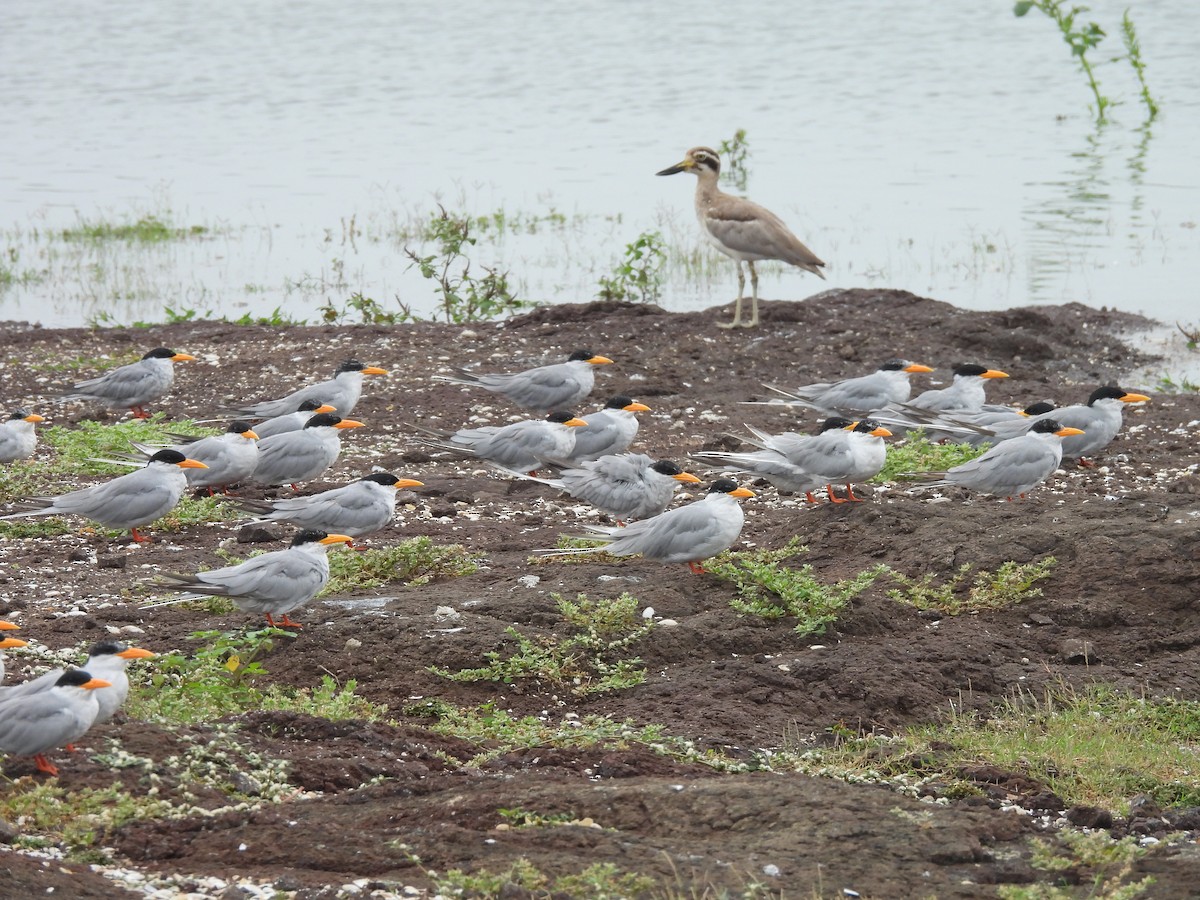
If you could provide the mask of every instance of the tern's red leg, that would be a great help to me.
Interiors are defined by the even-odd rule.
[[[141,419],[146,419],[150,417],[150,414],[140,405],[132,406],[131,408],[134,418]]]
[[[826,488],[829,501],[836,504],[847,502],[848,501],[837,496],[831,484],[827,484]]]
[[[64,749],[71,753],[75,753],[78,752],[78,748],[72,743],[67,743],[64,747]]]
[[[811,491],[806,491],[805,494],[806,498],[809,503],[815,504],[819,503],[818,499],[815,497]]]
[[[267,612],[266,616],[266,620],[269,627],[277,627],[276,623],[273,619],[271,614]]]
[[[847,494],[845,500],[852,502],[863,502],[864,498],[861,498],[854,495],[852,485],[848,483],[846,484]]]
[[[137,543],[141,543],[152,542],[153,540],[149,535],[141,535],[136,528],[132,528],[131,531],[132,540]]]
[[[301,630],[304,626],[300,623],[294,621],[285,613],[282,618],[278,621],[277,625],[280,627],[293,627]]]
[[[687,563],[691,572],[697,574],[704,574],[708,572],[699,561],[691,561]]]
[[[1095,466],[1096,464],[1085,458],[1080,457],[1078,461],[1078,466],[1084,468],[1090,468]]]
[[[59,774],[58,768],[48,761],[43,754],[39,753],[34,756],[37,770],[55,776]]]

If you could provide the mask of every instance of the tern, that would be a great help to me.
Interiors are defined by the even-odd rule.
[[[456,376],[435,375],[434,379],[462,385],[480,387],[505,397],[519,407],[544,414],[559,410],[573,408],[593,391],[596,366],[613,363],[611,359],[593,353],[589,350],[576,350],[570,354],[566,362],[538,367],[513,374],[477,374],[460,369]]]
[[[45,421],[43,417],[22,408],[14,411],[6,422],[0,423],[0,463],[8,463],[31,458],[36,448],[36,440],[35,425]]]
[[[232,409],[236,414],[256,418],[271,418],[298,411],[305,400],[316,400],[321,405],[327,404],[333,406],[341,417],[349,416],[360,398],[364,375],[386,375],[387,371],[379,367],[367,365],[355,358],[342,363],[337,369],[333,379],[300,389],[282,398],[254,403]]]
[[[174,377],[173,363],[196,360],[193,356],[160,347],[147,352],[139,361],[120,367],[95,378],[77,383],[72,391],[62,396],[64,400],[80,399],[96,402],[111,410],[131,409],[135,418],[149,418],[149,413],[144,409],[145,404],[158,399],[167,393],[173,385]]]
[[[100,711],[95,690],[110,688],[108,681],[94,677],[85,670],[71,669],[61,675],[51,689],[13,700],[0,706],[0,751],[17,756],[34,756],[37,770],[52,775],[58,775],[58,769],[45,758],[46,751],[72,743],[82,737],[91,727]]]
[[[303,627],[290,619],[289,614],[312,599],[328,583],[330,572],[327,551],[331,545],[353,542],[349,535],[312,530],[303,530],[296,534],[290,547],[256,556],[236,565],[197,573],[192,575],[163,573],[160,578],[175,589],[188,592],[181,599],[146,605],[142,608],[155,608],[204,596],[228,596],[241,611],[265,615],[267,624],[273,627]]]
[[[186,457],[176,450],[166,449],[152,454],[144,467],[106,482],[51,498],[32,499],[30,508],[0,517],[4,519],[43,515],[78,515],[92,520],[105,527],[120,530],[129,529],[135,542],[150,541],[149,537],[139,534],[138,528],[159,519],[175,507],[188,487],[184,469],[206,467],[204,463]]]

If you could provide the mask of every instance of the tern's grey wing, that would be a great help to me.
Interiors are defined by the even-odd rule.
[[[763,450],[753,453],[730,453],[716,452],[692,454],[693,458],[726,471],[740,472],[766,479],[780,490],[804,493],[820,488],[826,480],[798,466],[783,455],[771,450]]]
[[[586,362],[567,362],[537,368],[509,375],[479,375],[476,380],[479,385],[508,397],[512,402],[526,409],[549,412],[554,410],[571,408],[590,393],[594,385],[594,368]]]
[[[284,484],[311,479],[325,471],[336,459],[340,451],[340,441],[335,437],[331,440],[325,440],[312,429],[306,429],[296,432],[285,433],[259,442],[258,460],[252,477],[254,481],[265,485]]]
[[[190,458],[205,463],[206,469],[186,469],[185,474],[189,485],[193,487],[203,487],[234,484],[250,477],[256,467],[258,452],[256,443],[236,435],[223,435],[201,439],[178,449]]]
[[[1007,441],[994,447],[981,456],[948,471],[945,476],[946,481],[978,491],[1007,496],[1023,493],[1042,481],[1056,469],[1062,458],[1055,451],[1055,444],[1027,434],[1024,438]]]
[[[572,453],[573,458],[580,460],[621,453],[629,446],[638,430],[638,419],[632,415],[620,415],[603,410],[586,415],[587,425],[573,428],[574,446]]]
[[[27,696],[4,706],[0,721],[0,749],[14,755],[31,755],[69,742],[83,734],[91,722],[81,723],[80,711],[72,704],[62,704],[54,692],[48,691]]]
[[[394,514],[394,501],[382,490],[371,490],[365,486],[371,482],[359,482],[306,497],[292,498],[275,502],[268,518],[280,521],[287,521],[302,527],[360,537],[383,528]]]
[[[66,494],[54,499],[50,507],[53,512],[84,516],[111,528],[124,529],[150,523],[169,512],[178,502],[187,485],[181,469],[171,469],[152,464],[144,468],[116,478],[106,483]]]
[[[734,500],[731,504],[718,504],[701,500],[628,525],[612,541],[606,549],[615,555],[641,554],[647,558],[665,562],[684,562],[706,558],[728,548],[740,533],[743,522],[743,512]]]
[[[50,690],[66,670],[59,668],[49,671],[34,679],[15,685],[0,687],[0,706],[13,700],[33,694]],[[4,715],[0,711],[0,716]]]
[[[114,408],[122,408],[140,405],[163,395],[170,387],[173,381],[173,367],[169,364],[159,366],[143,360],[113,370],[98,377],[78,383],[66,396],[70,398],[86,398],[98,400]]]
[[[845,472],[855,469],[854,456],[848,433],[839,429],[814,436],[805,441],[796,443],[783,455],[799,469],[810,472],[814,477],[824,480],[843,480]]]
[[[275,435],[300,430],[310,414],[298,411],[297,412],[281,414],[264,420],[254,425],[254,430],[260,440]]]
[[[264,554],[234,566],[197,573],[194,577],[200,583],[187,586],[193,592],[228,596],[239,602],[239,607],[253,611],[267,611],[290,604],[299,605],[314,596],[328,580],[328,566],[321,563],[325,558],[290,549]]]
[[[886,405],[891,402],[902,402],[907,400],[910,394],[908,379],[890,378],[880,371],[867,375],[849,379],[832,385],[820,395],[819,402],[823,409],[850,414],[860,414]]]

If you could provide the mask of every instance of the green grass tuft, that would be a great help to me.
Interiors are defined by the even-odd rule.
[[[982,455],[988,449],[988,445],[976,447],[966,444],[930,442],[920,429],[910,432],[907,439],[888,445],[885,467],[871,480],[874,484],[896,481],[899,474],[909,472],[942,472]]]
[[[478,563],[462,545],[436,545],[426,536],[409,539],[389,548],[373,548],[362,551],[343,551],[330,554],[331,578],[321,596],[340,594],[399,581],[411,586],[425,584],[435,579],[470,575],[478,571]]]
[[[888,591],[888,596],[894,600],[925,610],[932,610],[950,616],[1004,608],[1041,596],[1041,589],[1033,586],[1036,582],[1047,577],[1057,560],[1052,555],[1026,565],[1007,561],[994,571],[982,570],[978,572],[965,592],[961,590],[973,565],[967,562],[959,568],[957,573],[941,584],[936,584],[934,574],[928,574],[919,579],[913,579],[891,569],[887,572],[902,588]]]
[[[486,653],[487,665],[453,672],[441,667],[430,667],[431,672],[457,682],[491,681],[508,684],[528,680],[544,686],[567,690],[580,697],[628,688],[645,683],[646,673],[640,658],[620,656],[653,629],[652,623],[641,618],[639,600],[625,592],[615,599],[595,601],[580,593],[573,602],[555,593],[554,599],[565,622],[576,632],[566,637],[555,635],[527,635],[510,626],[505,632],[517,645],[507,656],[499,650]]]
[[[869,587],[887,568],[881,566],[862,572],[850,579],[827,584],[818,580],[811,565],[794,568],[782,564],[807,550],[798,539],[793,539],[781,549],[727,552],[704,564],[708,572],[736,586],[739,596],[730,601],[731,607],[740,613],[770,619],[793,617],[798,620],[794,630],[801,635],[822,634],[837,618],[842,609],[856,596]]]

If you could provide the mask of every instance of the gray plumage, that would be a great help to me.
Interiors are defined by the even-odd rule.
[[[920,487],[926,488],[956,486],[971,490],[1010,498],[1024,494],[1050,476],[1060,465],[1063,453],[1062,439],[1078,431],[1048,418],[1035,423],[1026,434],[1000,443],[978,457],[942,473],[907,473],[923,479],[933,479]]]
[[[535,478],[515,472],[511,474],[551,486],[589,504],[623,522],[643,519],[658,515],[668,507],[681,483],[700,480],[668,460],[656,461],[644,454],[604,455],[598,459],[584,462],[576,467],[562,468],[556,478]]]
[[[451,383],[482,388],[505,397],[519,407],[544,414],[558,410],[571,409],[590,394],[594,386],[595,366],[612,363],[611,359],[593,354],[590,350],[575,350],[566,362],[538,367],[512,374],[478,374],[461,370],[454,376],[434,376],[435,380],[447,381]]]
[[[37,755],[39,770],[57,774],[57,770],[40,756],[45,751],[71,743],[81,738],[91,727],[100,711],[96,690],[107,689],[102,682],[85,671],[75,669],[64,673],[52,688],[4,703],[0,717],[0,751],[17,756]]]
[[[12,413],[9,419],[0,424],[0,463],[9,463],[31,458],[36,450],[36,440],[35,424],[44,421],[44,418],[25,409],[18,409]]]
[[[284,397],[232,408],[232,412],[254,418],[271,418],[298,411],[306,399],[333,406],[340,417],[348,417],[360,399],[364,375],[386,374],[385,370],[352,359],[344,362],[339,366],[332,379],[302,388]]]
[[[1079,429],[1083,434],[1065,437],[1062,442],[1062,457],[1069,459],[1077,459],[1093,455],[1108,446],[1118,433],[1123,423],[1124,403],[1145,402],[1149,400],[1148,396],[1125,391],[1119,387],[1103,386],[1092,392],[1087,403],[1068,406],[1037,417],[1035,421],[1052,419],[1061,425]]]
[[[191,458],[204,463],[208,468],[186,470],[188,485],[193,489],[202,488],[228,487],[248,480],[253,474],[257,466],[259,453],[256,431],[252,430],[248,422],[239,420],[231,424],[226,432],[220,435],[188,439],[174,447]]]
[[[829,383],[816,383],[790,389],[768,384],[767,388],[785,397],[790,403],[814,409],[827,416],[860,416],[893,403],[907,402],[911,395],[910,374],[933,371],[927,366],[897,358],[886,361],[878,370],[868,374]]]
[[[574,449],[574,431],[576,426],[584,424],[584,420],[578,419],[567,413],[553,413],[545,419],[524,420],[504,426],[488,426],[458,431],[440,440],[424,441],[430,445],[454,452],[462,456],[490,462],[503,468],[529,472],[540,467],[545,460],[569,459]]]
[[[609,400],[605,407],[584,417],[586,424],[574,429],[574,447],[570,457],[572,461],[579,462],[622,453],[631,445],[639,430],[639,423],[636,412],[649,411],[648,407],[625,396],[618,396]]]
[[[270,501],[244,501],[240,504],[244,510],[261,516],[250,524],[261,524],[271,522],[286,522],[303,528],[344,534],[357,538],[373,533],[385,527],[394,515],[397,489],[420,486],[420,482],[407,479],[399,479],[387,472],[371,475],[347,485],[313,495]]]
[[[174,376],[173,363],[179,361],[194,360],[192,356],[162,348],[157,348],[148,352],[141,360],[115,369],[95,378],[78,383],[61,399],[94,401],[111,410],[132,409],[139,418],[147,415],[142,407],[147,403],[158,399],[167,393],[173,385]]]
[[[260,439],[288,432],[300,430],[313,415],[325,412],[334,413],[338,411],[332,406],[313,399],[305,399],[300,405],[298,410],[269,418],[257,423],[253,429]]]
[[[163,573],[161,577],[170,587],[187,592],[183,600],[201,596],[220,596],[230,598],[241,611],[266,615],[268,622],[274,626],[273,616],[282,616],[285,620],[278,624],[294,624],[287,621],[288,614],[311,600],[328,583],[330,572],[327,551],[331,544],[347,542],[350,537],[343,535],[327,535],[323,532],[306,530],[299,533],[290,547],[256,556],[236,565],[197,573],[193,575]]]
[[[115,641],[100,641],[90,649],[88,659],[83,668],[93,677],[108,681],[110,686],[97,693],[98,710],[95,720],[96,725],[110,721],[126,700],[130,689],[126,668],[132,659],[153,658],[153,653]],[[17,699],[51,690],[67,670],[63,668],[55,668],[35,678],[21,684],[0,688],[0,716],[4,715],[8,704]]]
[[[752,492],[738,487],[735,482],[722,479],[717,481],[706,495],[700,500],[621,527],[584,525],[589,535],[606,543],[599,549],[617,556],[641,554],[646,559],[662,562],[680,562],[695,563],[728,549],[738,538],[744,522],[744,513],[736,498],[740,496],[753,496]]]
[[[157,520],[174,508],[187,488],[187,480],[183,469],[202,465],[173,450],[162,450],[152,456],[144,467],[104,483],[51,498],[34,499],[30,508],[0,517],[4,519],[43,515],[79,515],[112,529],[134,529]]]
[[[316,478],[326,471],[337,459],[341,451],[340,432],[347,428],[360,427],[362,423],[352,420],[346,420],[332,414],[323,413],[311,417],[302,430],[278,434],[258,441],[258,461],[250,480],[263,485],[294,484]]]

